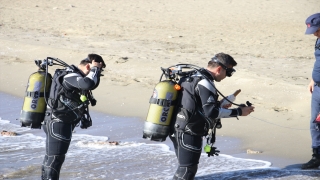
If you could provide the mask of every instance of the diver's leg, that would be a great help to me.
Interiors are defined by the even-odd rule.
[[[71,141],[72,133],[72,124],[54,121],[47,121],[45,127],[44,125],[44,130],[46,134],[46,155],[45,155],[42,167],[42,179],[45,180],[58,180],[59,178],[60,170],[63,163],[65,159],[65,155],[67,152]]]
[[[179,162],[179,166],[173,178],[175,180],[193,180],[195,176],[197,171],[198,165],[202,150],[202,136],[196,136],[184,133],[176,133],[177,137],[176,138],[178,147],[177,150],[177,155]]]

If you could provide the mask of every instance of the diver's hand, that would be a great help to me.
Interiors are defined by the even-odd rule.
[[[90,64],[90,68],[95,67],[97,67],[101,69],[103,65],[102,62],[95,62],[95,60],[92,60],[92,63]]]
[[[222,106],[222,108],[227,109],[231,107],[233,105],[229,104],[226,104]]]
[[[310,93],[312,93],[314,89],[314,82],[312,79],[308,86],[308,89]]]
[[[254,111],[254,107],[252,106],[246,106],[244,107],[238,107],[240,108],[242,112],[241,116],[246,116],[250,114],[250,113]]]

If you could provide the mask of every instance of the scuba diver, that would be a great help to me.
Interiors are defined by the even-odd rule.
[[[200,157],[202,152],[203,136],[207,136],[210,129],[214,129],[218,122],[221,128],[220,118],[236,117],[241,116],[246,116],[254,111],[254,107],[250,105],[242,105],[234,109],[228,109],[231,104],[227,104],[222,107],[218,99],[218,91],[214,86],[214,81],[219,82],[227,77],[231,77],[236,70],[232,68],[238,64],[230,55],[223,53],[218,53],[209,61],[206,69],[200,69],[199,72],[191,76],[182,77],[179,82],[181,86],[180,102],[177,106],[177,113],[175,118],[173,135],[169,136],[173,143],[179,164],[173,178],[175,180],[181,179],[186,180],[193,180],[196,174]],[[207,151],[205,146],[205,150],[208,154],[208,156],[218,155],[218,151],[213,147]]]
[[[86,129],[92,125],[92,121],[89,114],[88,106],[90,103],[93,107],[97,101],[93,98],[91,90],[96,89],[99,85],[101,73],[106,66],[102,57],[96,54],[89,54],[88,57],[81,61],[78,66],[71,65],[64,69],[57,69],[53,77],[49,96],[47,100],[47,109],[45,115],[44,121],[42,126],[46,135],[46,152],[42,166],[42,171],[41,180],[58,180],[59,178],[60,170],[63,163],[71,141],[73,129],[80,123],[81,128]]]

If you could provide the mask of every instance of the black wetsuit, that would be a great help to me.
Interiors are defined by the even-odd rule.
[[[231,117],[235,117],[241,114],[241,109],[224,109],[220,107],[220,103],[218,100],[218,95],[213,83],[213,78],[207,70],[201,68],[201,72],[193,76],[181,78],[179,83],[181,84],[182,89],[180,102],[181,101],[176,118],[174,136],[169,137],[173,141],[175,152],[179,162],[179,166],[173,178],[173,179],[186,180],[191,180],[195,177],[202,150],[202,140],[203,136],[207,135],[209,129],[212,129],[216,119]],[[211,82],[204,78],[201,74],[206,76]]]
[[[98,86],[100,79],[100,69],[96,67],[91,68],[89,74],[85,76],[77,67],[73,66],[73,69],[70,68],[66,69],[67,73],[60,79],[62,80],[61,84],[62,88],[60,93],[55,100],[48,98],[48,107],[46,116],[43,127],[44,131],[46,134],[46,155],[45,155],[42,167],[42,174],[41,178],[44,180],[55,180],[59,179],[60,170],[63,163],[71,141],[73,130],[83,117],[86,109],[83,103],[80,99],[80,95],[94,89]],[[51,101],[56,101],[56,107],[51,103]],[[50,91],[50,97],[53,90],[53,87]]]

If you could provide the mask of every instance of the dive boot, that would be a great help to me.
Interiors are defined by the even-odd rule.
[[[320,155],[318,151],[318,149],[313,149],[313,152],[312,159],[308,162],[304,164],[302,164],[301,169],[314,169],[319,167],[320,165]]]

